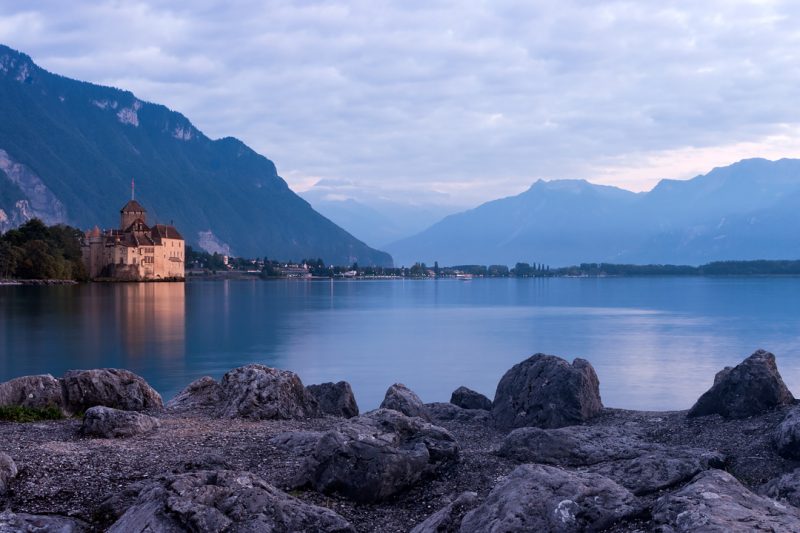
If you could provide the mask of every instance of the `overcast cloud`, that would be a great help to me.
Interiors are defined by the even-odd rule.
[[[280,173],[299,191],[323,178],[380,189],[468,204],[522,191],[538,178],[582,178],[638,190],[649,189],[657,178],[690,176],[747,157],[800,157],[800,23],[797,3],[776,1],[596,2],[569,0],[529,2],[403,1],[304,2],[26,1],[0,3],[0,42],[27,53],[44,68],[71,77],[132,90],[139,98],[164,104],[186,115],[210,137],[235,136],[276,162]]]

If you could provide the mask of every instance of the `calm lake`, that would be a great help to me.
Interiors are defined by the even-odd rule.
[[[203,281],[183,284],[98,284],[48,287],[0,286],[0,381],[27,374],[50,373],[57,376],[73,368],[122,367],[141,374],[168,400],[191,381],[206,374],[218,378],[229,369],[252,361],[297,372],[305,384],[343,380],[351,382],[362,410],[378,407],[388,385],[401,381],[417,392],[425,402],[448,400],[451,391],[462,384],[492,397],[498,380],[509,367],[536,352],[589,359],[599,375],[603,402],[610,407],[661,410],[688,408],[711,384],[715,373],[763,347],[777,354],[779,368],[789,388],[800,396],[800,278],[609,278],[601,279],[494,279],[419,281]]]

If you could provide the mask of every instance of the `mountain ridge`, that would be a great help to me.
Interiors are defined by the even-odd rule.
[[[391,257],[364,244],[320,214],[293,192],[278,174],[274,163],[232,136],[212,140],[195,127],[187,117],[160,104],[139,100],[132,92],[71,79],[45,71],[27,55],[0,44],[0,232],[35,216],[49,223],[66,222],[84,228],[95,226],[115,227],[118,210],[130,195],[130,181],[135,178],[137,197],[149,211],[150,220],[174,221],[190,243],[207,249],[250,257],[263,256],[283,260],[322,257],[326,263],[391,265]]]
[[[489,201],[477,207],[445,218],[417,235],[397,241],[387,247],[399,264],[437,261],[441,264],[499,263],[510,264],[520,261],[546,262],[558,266],[590,262],[667,263],[699,264],[725,259],[783,259],[800,256],[800,240],[785,228],[798,227],[800,216],[794,214],[800,206],[800,160],[752,158],[712,170],[688,180],[662,180],[649,191],[637,193],[617,187],[594,184],[584,180],[538,180],[525,191],[517,195]]]

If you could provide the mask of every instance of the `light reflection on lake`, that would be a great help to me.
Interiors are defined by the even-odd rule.
[[[598,372],[605,405],[641,409],[685,409],[712,383],[715,372],[762,347],[777,353],[780,371],[790,388],[800,395],[800,278],[689,278],[609,279],[493,279],[467,281],[252,281],[133,284],[96,284],[68,287],[0,287],[0,381],[31,373],[60,374],[69,368],[124,367],[141,374],[168,399],[190,381],[205,374],[218,377],[232,367],[254,361],[298,372],[305,384],[343,379],[351,381],[362,409],[376,408],[390,383],[405,382],[426,401],[446,401],[457,386],[466,385],[492,397],[497,381],[508,368],[536,351],[589,359]]]

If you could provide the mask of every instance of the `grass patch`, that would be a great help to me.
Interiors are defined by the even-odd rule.
[[[21,422],[34,422],[48,420],[57,420],[65,418],[58,407],[52,406],[37,408],[12,405],[0,406],[0,421]]]

